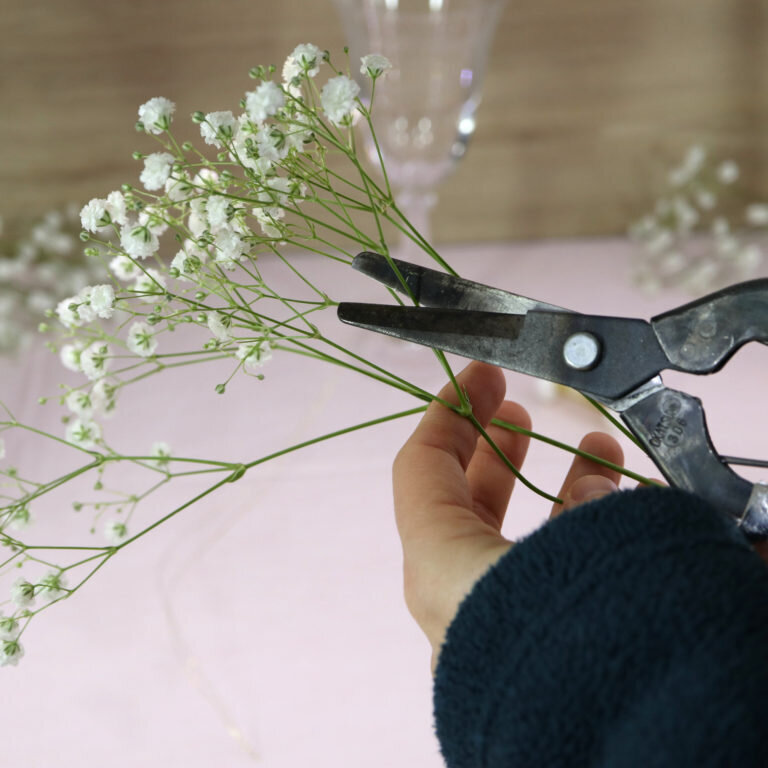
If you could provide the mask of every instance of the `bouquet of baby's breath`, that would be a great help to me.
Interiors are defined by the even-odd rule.
[[[410,238],[445,269],[450,269],[403,215],[393,197],[382,162],[375,177],[363,166],[356,150],[353,122],[363,123],[377,147],[371,115],[377,83],[391,65],[382,55],[363,56],[359,72],[371,80],[371,101],[361,102],[357,83],[317,47],[300,44],[286,60],[280,80],[272,67],[251,70],[256,87],[244,95],[241,114],[225,111],[193,114],[206,147],[178,143],[171,129],[175,106],[167,98],[152,98],[140,107],[137,128],[159,142],[159,151],[135,155],[143,164],[140,189],[128,185],[84,206],[81,213],[85,254],[109,270],[109,280],[88,286],[58,303],[42,330],[60,331],[47,343],[81,382],[65,388],[59,399],[67,412],[63,434],[52,434],[18,421],[8,406],[0,403],[0,516],[1,574],[8,582],[0,601],[0,664],[15,664],[23,654],[21,639],[35,615],[71,595],[124,548],[178,513],[269,459],[334,436],[422,411],[434,397],[414,384],[347,349],[319,330],[316,317],[337,304],[323,286],[315,285],[292,254],[301,251],[338,264],[340,283],[356,251],[373,250],[388,255],[385,231],[396,231]],[[342,429],[241,464],[183,456],[165,442],[154,443],[143,455],[125,455],[109,444],[102,420],[119,406],[124,388],[172,368],[214,363],[225,372],[215,390],[223,395],[231,378],[239,373],[260,378],[269,359],[289,354],[346,368],[416,397],[417,407]],[[76,511],[92,515],[90,540],[37,545],[25,539],[39,498],[49,493],[65,493]],[[43,481],[14,466],[14,441],[20,433],[36,433],[41,451],[53,444],[65,447],[77,459],[58,475]],[[161,486],[197,474],[207,486],[187,501],[147,521],[136,512]],[[483,432],[463,391],[457,409]],[[159,257],[160,237],[176,246],[170,264]],[[134,490],[114,490],[129,477],[137,479]],[[435,353],[450,378],[456,382],[443,354]],[[190,346],[178,351],[180,335]],[[89,501],[77,500],[85,487]],[[528,433],[572,451],[551,439]]]
[[[747,202],[739,186],[740,168],[733,160],[715,161],[703,146],[696,144],[688,149],[682,161],[670,170],[667,176],[667,188],[652,209],[629,227],[629,237],[640,246],[638,256],[634,261],[634,280],[643,291],[654,293],[663,288],[678,288],[699,295],[754,277],[763,263],[765,230],[768,225],[768,205],[757,201]]]
[[[43,312],[57,301],[79,291],[89,284],[105,281],[107,274],[105,268],[95,260],[86,258],[82,252],[82,244],[79,239],[80,221],[78,214],[79,206],[71,205],[63,209],[50,210],[41,217],[31,220],[0,221],[0,355],[11,353],[27,346],[34,337]]]

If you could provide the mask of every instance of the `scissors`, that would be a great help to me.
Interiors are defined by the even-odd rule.
[[[398,292],[409,296],[417,306],[341,303],[337,310],[339,319],[346,323],[569,386],[617,412],[671,486],[695,493],[732,518],[750,539],[768,539],[768,483],[748,481],[730,468],[729,463],[768,466],[767,462],[720,456],[711,442],[701,401],[694,396],[665,386],[659,373],[668,369],[703,375],[718,371],[742,345],[752,340],[768,344],[768,278],[739,283],[647,320],[583,314],[368,251],[356,255],[351,266]]]

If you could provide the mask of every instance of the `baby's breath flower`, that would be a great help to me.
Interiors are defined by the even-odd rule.
[[[10,526],[15,530],[22,530],[28,527],[32,521],[31,513],[28,507],[24,505],[13,508],[13,512],[10,518]]]
[[[109,209],[109,204],[107,200],[99,199],[96,198],[91,200],[84,206],[80,212],[80,216],[82,227],[87,231],[93,233],[103,232],[108,229],[112,219]]]
[[[211,229],[214,232],[226,226],[228,221],[228,210],[230,203],[226,197],[219,195],[212,195],[207,199],[206,209],[207,219]]]
[[[272,216],[267,209],[257,208],[251,211],[257,220],[264,235],[269,238],[278,239],[282,237],[283,233],[277,223],[277,217]],[[279,208],[277,213],[282,214]]]
[[[175,110],[175,104],[166,98],[162,97],[155,97],[140,106],[138,112],[139,118],[147,132],[158,135],[169,128],[172,116]]]
[[[319,66],[322,56],[321,50],[316,46],[312,44],[299,44],[287,58],[283,66],[282,73],[283,81],[287,84],[296,85],[298,80],[304,73],[310,78],[316,76],[319,71]]]
[[[35,586],[23,577],[19,577],[14,582],[11,588],[11,599],[15,605],[22,609],[30,606],[34,603],[35,595]]]
[[[257,131],[255,135],[255,140],[258,152],[263,161],[273,164],[285,159],[289,150],[289,146],[285,139],[285,135],[280,129],[273,125],[262,125]]]
[[[191,200],[189,204],[189,214],[187,220],[187,226],[190,232],[194,237],[199,238],[205,232],[207,224],[206,201],[202,197]]]
[[[166,286],[165,278],[156,270],[152,268],[148,268],[141,272],[138,276],[131,289],[136,293],[140,294],[139,298],[146,303],[152,303],[157,301],[158,295],[164,293]]]
[[[176,271],[180,280],[187,280],[186,275],[190,275],[199,271],[201,264],[200,259],[194,256],[188,254],[182,249],[177,252],[170,264],[170,269]]]
[[[740,171],[738,165],[733,161],[723,161],[718,167],[716,173],[718,179],[721,183],[726,185],[731,184],[738,180]]]
[[[108,319],[112,316],[114,311],[113,307],[115,299],[114,291],[111,285],[107,284],[102,284],[87,289],[91,307],[97,316],[104,319]]]
[[[66,369],[76,372],[82,372],[82,368],[80,362],[80,357],[85,345],[79,341],[73,343],[63,345],[60,351],[60,360]]]
[[[148,357],[154,354],[158,346],[158,342],[153,331],[151,326],[141,321],[137,321],[131,325],[127,339],[127,345],[130,351],[142,357]]]
[[[214,243],[215,251],[215,259],[219,263],[226,269],[234,269],[235,263],[241,259],[245,246],[239,235],[231,228],[225,228],[220,230],[216,236]]]
[[[135,278],[140,271],[140,269],[134,260],[124,254],[119,254],[110,261],[109,267],[113,273],[118,279],[126,281]]]
[[[246,110],[251,120],[257,123],[261,123],[269,117],[276,114],[285,104],[285,96],[283,91],[278,85],[271,81],[265,81],[254,91],[246,93]]]
[[[197,188],[202,187],[211,191],[215,191],[219,181],[219,174],[214,170],[210,168],[202,168],[192,179],[192,185]],[[195,192],[199,194],[199,188]]]
[[[236,122],[232,111],[218,111],[209,113],[205,115],[205,121],[200,124],[201,135],[207,144],[212,145],[218,148],[222,148],[221,140],[224,139],[228,141],[232,138],[236,126]]]
[[[120,520],[111,520],[106,522],[104,529],[104,533],[105,537],[110,544],[116,545],[118,544],[127,537],[127,527],[125,523]]]
[[[289,126],[285,134],[285,141],[287,146],[297,152],[301,152],[305,150],[307,144],[311,142],[313,138],[313,133],[311,129],[297,126]],[[298,115],[296,119],[300,119]]]
[[[742,270],[749,275],[762,263],[764,256],[762,248],[758,245],[754,243],[745,247],[738,253],[736,261],[738,268]]]
[[[111,365],[110,349],[107,342],[95,341],[80,353],[80,366],[84,374],[91,380],[95,380],[104,376]]]
[[[66,397],[65,402],[68,408],[74,413],[80,417],[85,419],[89,419],[93,416],[94,410],[94,404],[91,398],[90,392],[78,389],[74,389]]]
[[[348,123],[351,119],[351,114],[355,106],[355,100],[360,90],[359,85],[348,77],[341,75],[328,80],[322,90],[321,95],[321,102],[323,109],[331,122],[337,126]]]
[[[768,205],[756,203],[748,206],[747,207],[745,214],[746,221],[753,226],[764,226],[768,225]]]
[[[717,197],[714,192],[707,190],[698,190],[695,194],[696,202],[702,210],[711,210],[717,205]]]
[[[231,339],[228,329],[228,324],[224,318],[226,317],[215,311],[207,312],[207,324],[210,331],[219,341],[225,342]]]
[[[171,169],[175,158],[169,152],[149,154],[144,160],[144,168],[140,175],[140,180],[146,189],[152,191],[162,189],[170,176]]]
[[[137,226],[128,225],[121,228],[120,233],[120,242],[122,247],[126,253],[136,259],[145,259],[155,254],[159,248],[159,243],[157,235],[146,226],[141,225]]]
[[[0,666],[17,665],[19,660],[24,656],[24,649],[20,642],[16,639],[3,640],[0,644]]]
[[[169,459],[171,455],[171,449],[168,443],[162,441],[153,443],[151,450],[151,454],[155,459],[152,463],[158,468],[165,469],[169,463]]]
[[[189,175],[183,170],[180,174],[173,173],[166,181],[164,191],[168,198],[173,202],[181,202],[187,199],[195,193]]]
[[[238,119],[238,129],[235,133],[232,144],[233,153],[229,156],[247,169],[254,172],[258,176],[262,176],[269,172],[272,166],[272,161],[260,155],[259,148],[256,136],[259,129],[250,120],[247,114],[243,114]]]
[[[127,214],[125,197],[121,191],[113,191],[108,195],[106,200],[108,213],[110,214],[111,220],[121,226],[127,224]]]
[[[243,361],[243,364],[246,370],[255,370],[263,366],[264,363],[271,359],[272,356],[270,347],[267,341],[260,341],[255,343],[247,343],[239,344],[236,354],[237,358]]]
[[[0,612],[0,639],[7,640],[15,639],[19,632],[19,621],[14,617],[10,616],[6,616]]]
[[[114,408],[115,404],[115,394],[118,387],[106,377],[102,377],[95,382],[91,388],[90,397],[94,413],[105,414]]]
[[[77,327],[91,322],[96,319],[96,314],[91,304],[90,297],[92,288],[87,286],[80,291],[77,295],[64,299],[57,304],[56,313],[61,323],[70,328]]]
[[[669,183],[674,187],[683,187],[693,180],[702,168],[706,160],[706,150],[700,145],[694,145],[689,147],[681,165],[671,171],[669,175]]]
[[[87,450],[95,448],[97,442],[101,437],[101,429],[97,422],[90,420],[77,418],[71,421],[67,426],[65,434],[66,441]]]
[[[148,227],[150,231],[159,237],[166,232],[168,228],[168,224],[164,217],[164,212],[155,208],[146,207],[139,215],[137,223]]]
[[[392,65],[388,58],[379,54],[371,54],[361,57],[361,64],[360,73],[368,76],[374,79],[382,75],[392,68]]]
[[[42,577],[38,585],[39,589],[38,594],[45,599],[51,601],[55,600],[65,595],[67,591],[65,584],[64,572],[60,571],[49,571]]]

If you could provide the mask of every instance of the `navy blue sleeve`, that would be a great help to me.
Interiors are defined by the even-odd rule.
[[[557,768],[561,766],[627,768],[768,767],[768,568],[732,522],[690,494],[670,489],[645,489],[617,493],[567,512],[514,546],[474,587],[449,628],[436,671],[434,693],[435,722],[442,753],[448,768]]]

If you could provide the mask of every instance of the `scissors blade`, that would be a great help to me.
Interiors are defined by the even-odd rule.
[[[400,339],[494,364],[508,367],[514,343],[522,330],[525,319],[525,314],[489,313],[457,309],[406,307],[345,302],[338,305],[337,311],[339,319],[348,324],[374,331]]]
[[[565,312],[569,311],[557,306],[542,302],[448,274],[395,259],[391,260],[395,270],[385,256],[372,252],[362,252],[353,259],[352,266],[358,271],[405,295],[412,295],[418,304],[425,307],[441,307],[502,313],[523,314],[532,309]],[[408,292],[403,286],[400,276],[408,286]]]
[[[536,310],[523,314],[514,314],[455,309],[412,307],[358,303],[340,303],[337,309],[338,318],[348,324],[534,376],[569,386],[599,398],[609,406],[613,400],[623,397],[670,365],[648,322],[634,319],[582,315],[578,313]],[[566,340],[576,333],[589,333],[602,340],[599,360],[589,369],[577,369],[568,364],[563,352]]]

